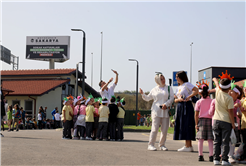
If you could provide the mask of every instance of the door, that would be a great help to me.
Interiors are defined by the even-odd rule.
[[[24,110],[26,111],[27,116],[26,117],[34,118],[33,117],[33,101],[31,100],[25,100],[25,106]]]

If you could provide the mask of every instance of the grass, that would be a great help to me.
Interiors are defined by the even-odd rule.
[[[147,127],[148,126],[138,126],[132,125],[134,126],[124,126],[123,129],[127,129],[138,130],[151,130],[151,126]],[[169,134],[173,134],[174,132],[174,128],[173,127],[169,127],[168,132]],[[159,127],[159,131],[160,133],[160,129]]]

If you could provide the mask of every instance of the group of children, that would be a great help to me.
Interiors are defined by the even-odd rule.
[[[123,134],[123,130],[125,111],[124,107],[125,103],[124,98],[120,99],[119,95],[117,98],[114,96],[112,96],[109,102],[107,98],[94,98],[90,94],[87,99],[82,96],[78,96],[77,98],[70,96],[63,99],[62,117],[61,119],[63,123],[63,134],[62,139],[68,139],[95,140],[99,140],[122,141],[124,138]],[[73,132],[73,138],[71,133]]]
[[[220,165],[220,160],[222,160],[222,165],[229,165],[238,161],[246,161],[246,145],[245,147],[246,139],[246,80],[243,84],[243,88],[238,86],[232,81],[233,77],[228,76],[227,72],[221,76],[219,81],[215,77],[213,80],[215,84],[216,89],[209,90],[209,86],[207,82],[205,83],[204,81],[198,85],[199,90],[199,94],[202,96],[201,99],[196,102],[195,109],[195,126],[197,133],[196,138],[198,139],[198,143],[199,161],[204,161],[203,152],[203,144],[204,140],[208,140],[209,150],[209,161],[214,162],[215,165]],[[235,157],[235,144],[231,139],[233,132],[233,130],[239,143],[241,134],[243,138],[241,141],[244,147],[243,148],[244,152],[241,156]],[[212,100],[208,95],[213,92],[215,92],[215,99]]]

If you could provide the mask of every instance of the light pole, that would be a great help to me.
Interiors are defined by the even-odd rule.
[[[93,53],[91,53],[91,88],[93,85]]]
[[[129,59],[129,61],[136,61],[137,63],[136,78],[136,114],[135,112],[136,120],[136,127],[138,125],[137,120],[138,106],[138,77],[139,63],[136,59]]]
[[[78,62],[76,65],[76,82],[75,95],[77,98],[78,94],[78,73],[79,67],[79,63],[84,63],[82,62]],[[82,81],[82,86],[80,87],[83,87],[83,83]]]
[[[102,54],[103,40],[103,32],[101,32],[101,60],[100,73],[100,82],[102,79]]]
[[[192,48],[193,42],[191,42],[190,47],[191,45],[191,49],[190,62],[190,83],[192,83]]]
[[[84,97],[85,85],[85,49],[86,39],[86,35],[84,31],[80,29],[70,29],[73,31],[81,31],[83,34],[83,40],[82,55],[83,66],[82,71],[82,94]]]

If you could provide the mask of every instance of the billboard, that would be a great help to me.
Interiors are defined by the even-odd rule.
[[[180,71],[174,71],[173,74],[173,86],[178,86],[178,81],[177,83],[176,74]],[[184,72],[187,74],[187,71]]]
[[[0,46],[0,54],[1,60],[9,64],[11,64],[11,51],[5,47],[1,45]]]
[[[63,62],[69,59],[70,59],[70,36],[27,36],[26,39],[26,59],[43,60],[47,61],[50,59],[54,59],[55,62]]]

